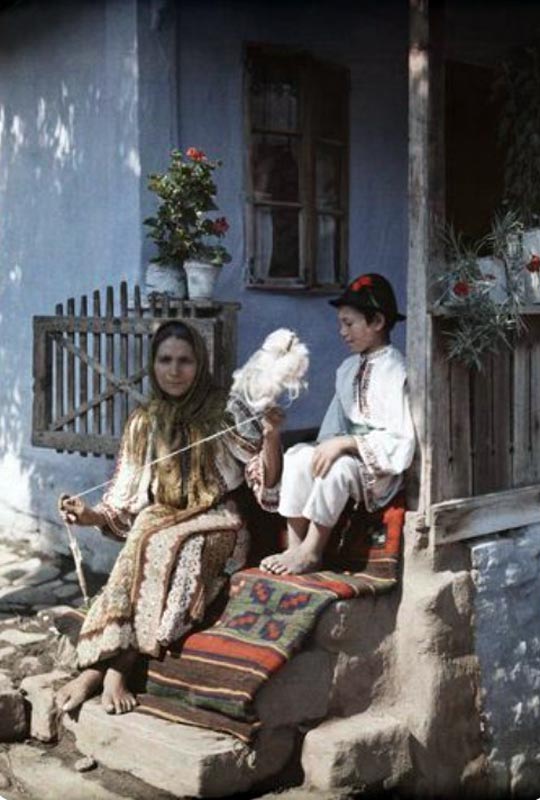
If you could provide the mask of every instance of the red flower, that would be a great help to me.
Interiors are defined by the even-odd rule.
[[[540,272],[540,255],[536,254],[532,254],[530,261],[526,265],[527,270],[532,273],[536,273]]]
[[[200,162],[201,161],[206,160],[206,156],[204,152],[193,147],[190,147],[186,152],[186,156],[194,161]]]
[[[363,288],[373,288],[373,283],[372,278],[368,276],[362,276],[356,280],[351,284],[350,289],[354,291],[358,291]]]
[[[463,281],[458,281],[453,287],[453,293],[458,297],[466,297],[470,294],[471,286],[467,282]]]
[[[225,217],[221,217],[213,221],[213,230],[216,235],[222,235],[226,233],[229,229],[229,224]]]

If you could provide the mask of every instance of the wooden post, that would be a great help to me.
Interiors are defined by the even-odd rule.
[[[46,429],[50,423],[52,410],[52,387],[51,383],[52,367],[52,338],[34,324],[33,359],[33,378],[34,382],[33,405],[33,431]],[[32,443],[37,444],[33,435]]]
[[[443,109],[442,30],[443,4],[435,0],[410,0],[409,101],[409,227],[407,352],[408,370],[412,411],[418,438],[417,458],[412,475],[415,485],[410,488],[409,504],[416,504],[419,512],[424,513],[429,509],[437,479],[435,472],[440,465],[448,464],[448,446],[438,465],[434,463],[432,412],[435,397],[444,405],[437,410],[437,440],[449,443],[448,387],[443,387],[441,376],[433,375],[434,353],[434,340],[432,320],[429,314],[429,299],[436,249],[435,224],[438,217],[442,217],[444,208]]]

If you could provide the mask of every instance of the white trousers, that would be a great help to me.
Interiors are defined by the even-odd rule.
[[[325,477],[314,478],[312,474],[312,462],[315,444],[298,444],[285,452],[278,511],[283,517],[302,517],[326,527],[334,527],[350,496],[357,502],[362,498],[362,486],[359,459],[348,455],[342,456],[336,460]]]

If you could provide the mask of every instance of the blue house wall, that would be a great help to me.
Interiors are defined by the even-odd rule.
[[[244,227],[244,156],[243,61],[245,42],[269,42],[300,50],[350,68],[350,173],[349,268],[351,278],[362,271],[380,271],[394,282],[401,306],[405,306],[407,243],[407,45],[408,7],[406,2],[366,2],[354,4],[320,2],[252,3],[223,0],[216,2],[182,2],[178,7],[179,141],[183,148],[193,145],[224,161],[219,180],[219,204],[232,226],[227,238],[234,260],[222,270],[218,288],[219,297],[239,300],[242,305],[239,321],[239,361],[247,357],[256,343],[277,326],[293,326],[309,346],[312,356],[309,378],[311,390],[289,410],[290,427],[317,426],[332,395],[335,368],[348,353],[338,337],[335,311],[328,304],[328,297],[312,296],[304,292],[286,295],[244,288],[243,275],[246,263]],[[397,327],[395,339],[399,347],[404,344],[404,325]]]
[[[395,283],[401,306],[405,304],[407,239],[407,5],[405,0],[368,1],[354,6],[340,2],[167,2],[163,0],[51,0],[24,0],[2,12],[0,28],[0,402],[0,526],[26,535],[46,533],[65,547],[54,504],[60,490],[75,492],[108,478],[111,462],[31,447],[32,379],[32,316],[52,314],[57,303],[127,280],[130,285],[144,281],[145,268],[153,251],[141,222],[153,208],[154,198],[146,187],[148,173],[166,168],[171,147],[196,145],[225,163],[218,177],[220,208],[232,225],[226,241],[234,260],[222,270],[217,296],[240,302],[238,356],[241,362],[276,326],[293,326],[311,348],[310,390],[288,412],[289,427],[316,427],[332,394],[335,367],[348,354],[338,338],[335,314],[324,296],[267,293],[244,289],[243,54],[246,41],[283,44],[349,67],[351,75],[350,120],[350,225],[349,260],[351,276],[366,270],[380,270]],[[84,537],[88,557],[101,565],[109,559],[109,546],[89,532]],[[405,342],[403,329],[396,334],[398,344]]]

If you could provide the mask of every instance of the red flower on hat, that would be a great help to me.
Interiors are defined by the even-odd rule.
[[[194,161],[200,162],[201,161],[206,160],[206,155],[203,151],[198,149],[194,147],[190,147],[186,152],[186,156]]]
[[[363,288],[373,288],[373,279],[369,276],[361,276],[352,283],[350,287],[351,291],[358,291]]]
[[[540,272],[540,255],[536,254],[532,254],[530,261],[526,265],[527,270],[532,273],[536,273]]]
[[[471,286],[465,281],[459,281],[454,284],[453,289],[453,293],[458,297],[466,297],[470,294],[471,290]]]

